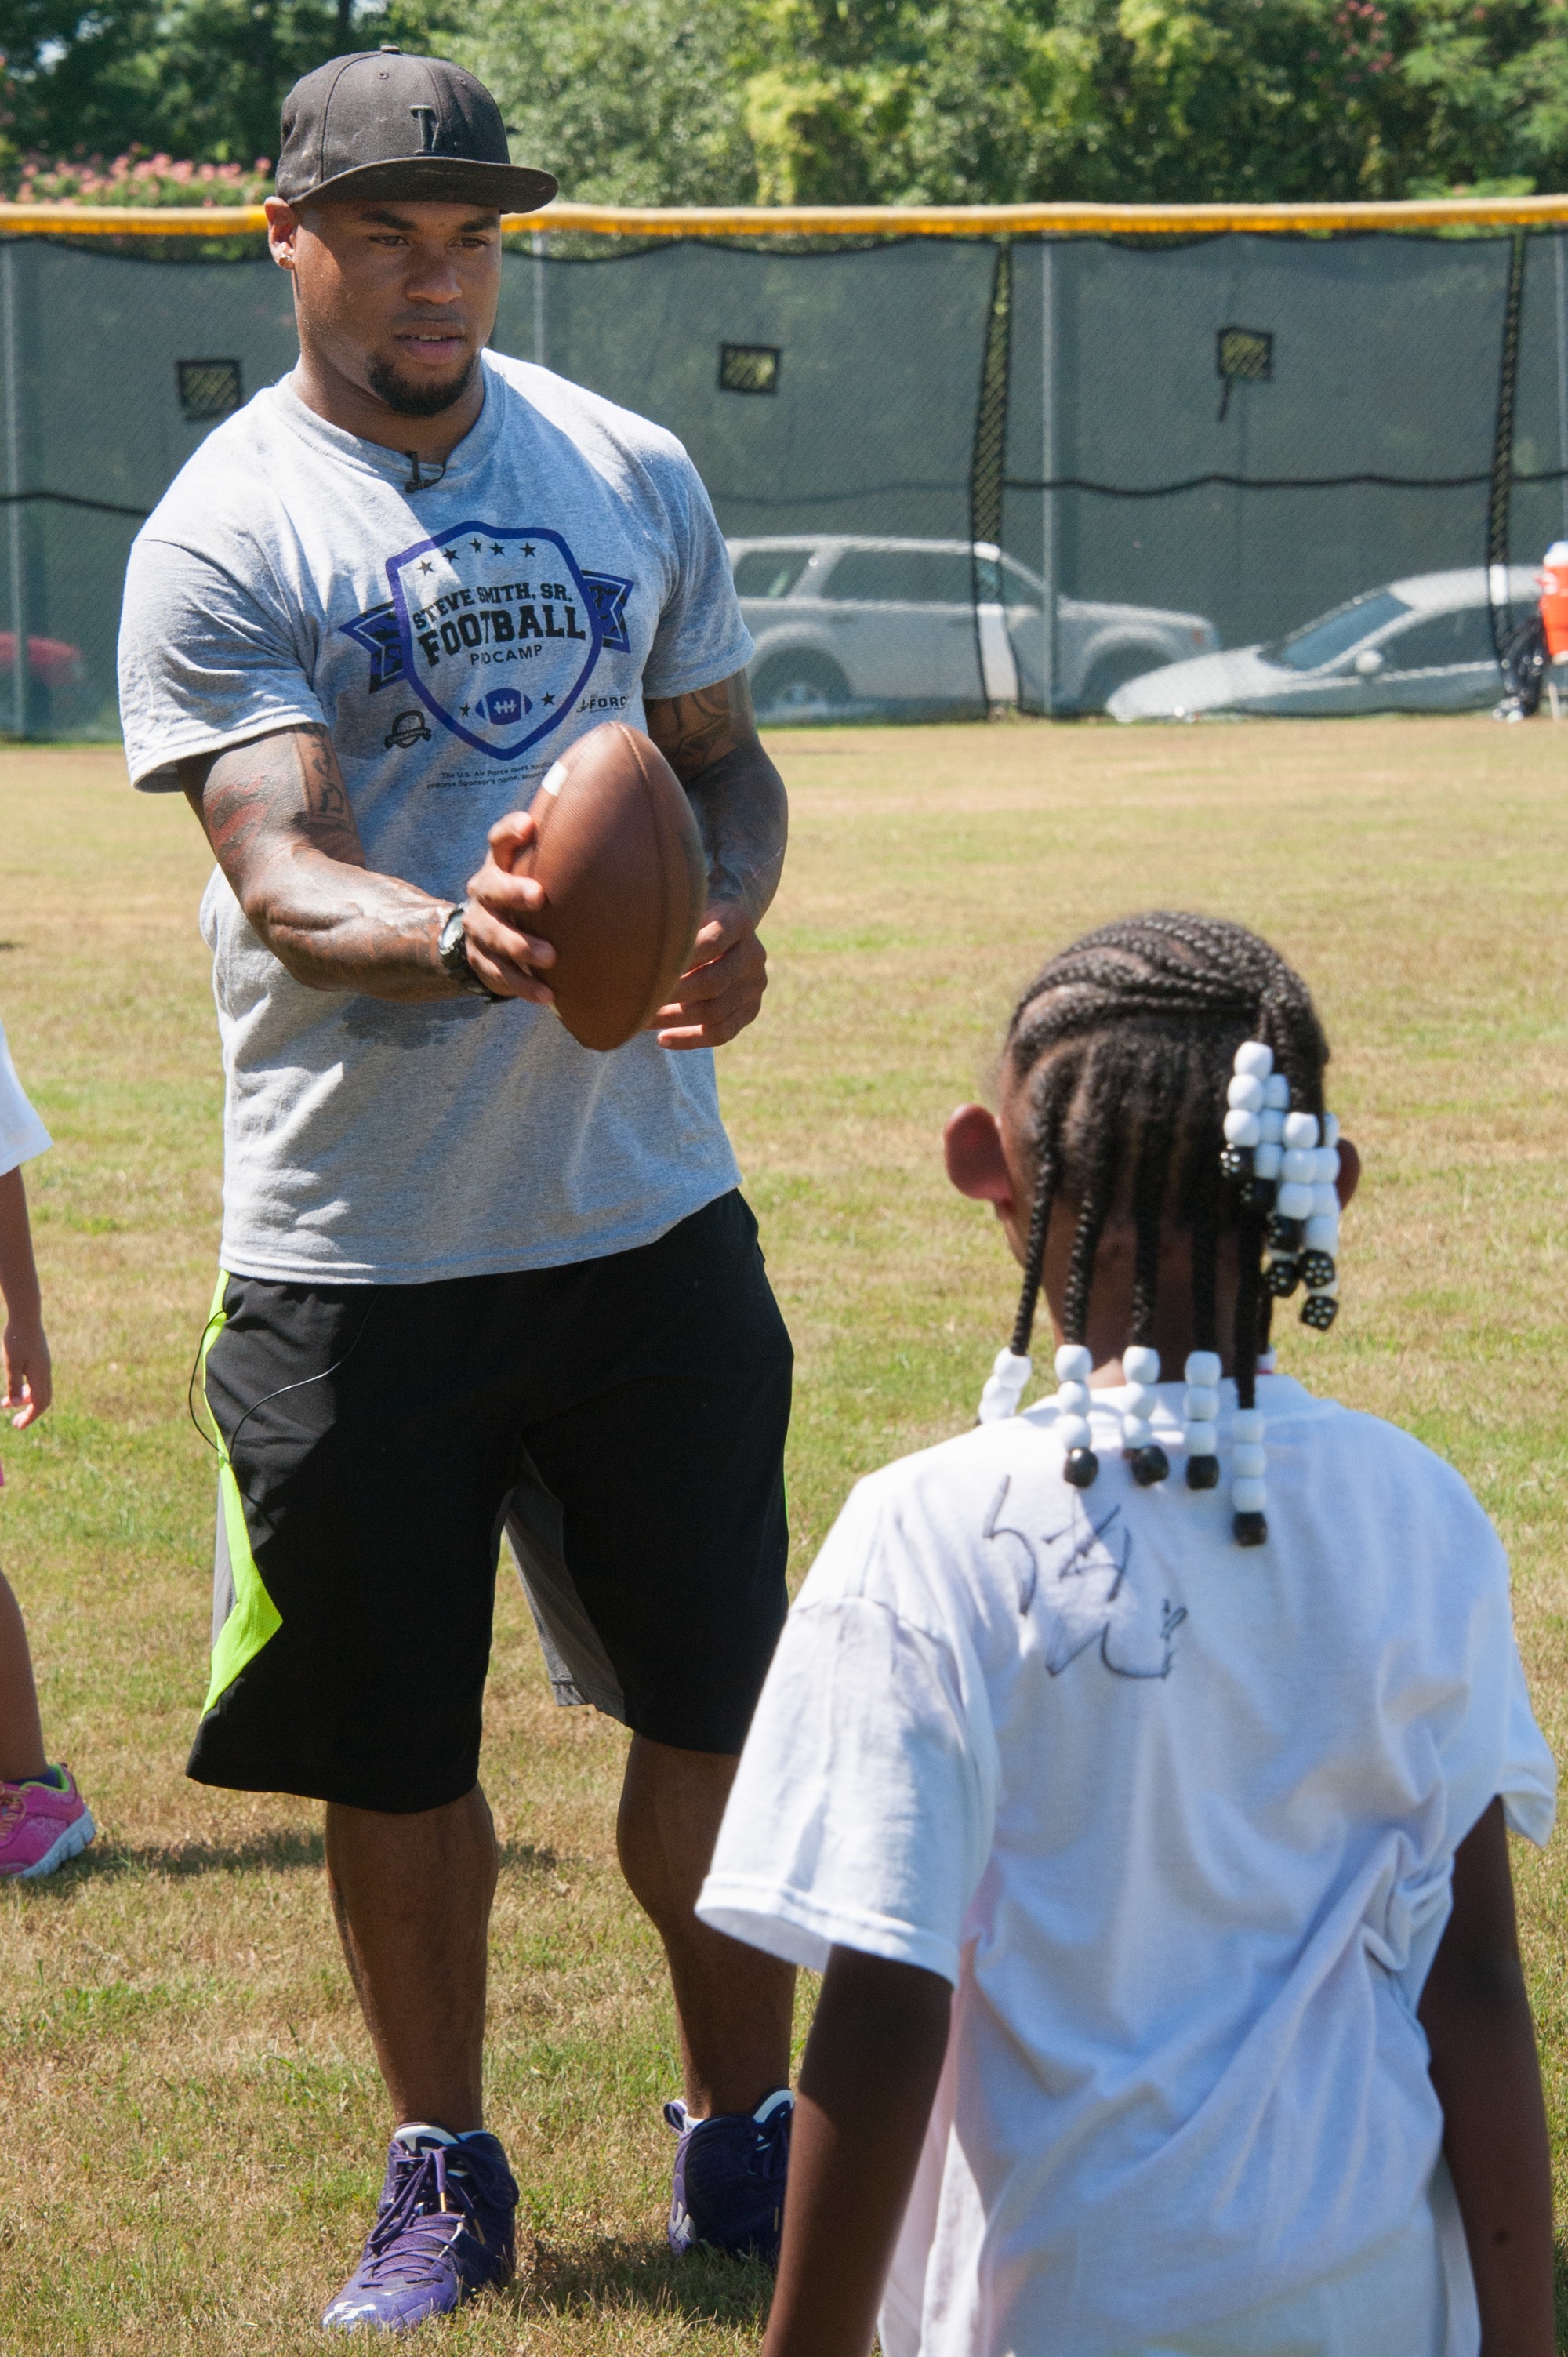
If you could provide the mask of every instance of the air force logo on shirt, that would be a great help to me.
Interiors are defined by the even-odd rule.
[[[604,651],[630,651],[624,610],[633,582],[581,567],[564,537],[547,527],[498,527],[476,520],[412,545],[386,562],[392,598],[340,627],[371,654],[370,693],[398,680],[412,689],[435,720],[470,748],[500,761],[516,760],[569,716]]]

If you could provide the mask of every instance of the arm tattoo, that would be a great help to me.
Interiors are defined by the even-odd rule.
[[[397,1000],[452,996],[456,988],[440,968],[436,945],[449,906],[397,877],[369,869],[329,735],[319,726],[287,729],[180,766],[180,783],[202,823],[218,862],[259,936],[295,979],[318,989],[360,992]]]
[[[675,770],[692,802],[707,858],[710,899],[742,903],[756,923],[772,900],[782,870],[788,834],[788,802],[782,780],[760,743],[744,671],[703,690],[671,699],[650,699],[646,706],[650,735]]]

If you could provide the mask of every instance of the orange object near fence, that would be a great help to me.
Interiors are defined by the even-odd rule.
[[[1568,663],[1568,541],[1557,541],[1548,549],[1538,580],[1541,591],[1540,608],[1549,656],[1552,664]]]

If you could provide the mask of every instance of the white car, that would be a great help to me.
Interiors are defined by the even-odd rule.
[[[1455,710],[1484,705],[1497,698],[1502,683],[1491,638],[1487,568],[1477,566],[1410,576],[1366,592],[1271,644],[1219,652],[1167,667],[1119,687],[1106,707],[1116,721],[1189,719],[1206,712],[1300,716],[1346,715],[1391,709]],[[1533,606],[1539,595],[1534,568],[1515,566],[1508,572],[1508,598],[1518,619]]]
[[[984,702],[997,706],[1040,699],[1044,672],[1044,586],[1038,576],[987,542],[822,535],[733,539],[728,543],[741,608],[757,644],[750,674],[757,714],[779,720],[897,706],[934,710]],[[1059,597],[1056,606],[1053,709],[1097,711],[1122,681],[1219,644],[1213,625],[1199,615]]]

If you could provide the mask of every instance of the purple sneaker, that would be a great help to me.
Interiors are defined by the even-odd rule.
[[[787,2088],[772,2094],[751,2115],[716,2115],[692,2122],[682,2101],[664,2105],[665,2121],[679,2134],[667,2240],[679,2255],[700,2244],[776,2266],[778,2261],[793,2114],[793,2096]]]
[[[323,2314],[324,2330],[408,2331],[430,2317],[456,2310],[476,2289],[506,2282],[513,2272],[514,2221],[519,2191],[498,2138],[483,2131],[459,2138],[422,2123],[400,2128],[392,2142],[381,2203],[359,2267]]]

